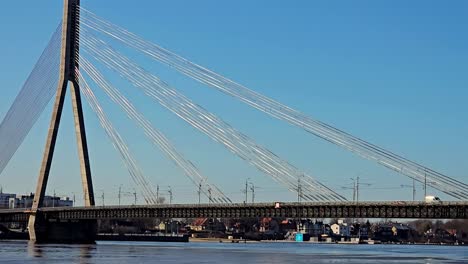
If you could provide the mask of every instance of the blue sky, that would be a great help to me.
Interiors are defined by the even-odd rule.
[[[138,5],[129,1],[82,1],[82,5],[97,14],[177,53],[309,115],[467,183],[468,129],[468,38],[466,34],[468,3],[464,1],[293,1],[246,1],[224,2],[211,0],[193,1],[138,1]],[[312,136],[301,130],[273,119],[213,90],[129,51],[133,58],[194,100],[292,163],[351,199],[351,191],[341,188],[350,186],[350,177],[358,176],[372,185],[361,190],[361,200],[411,200],[411,190],[399,185],[412,183],[405,177],[391,172]],[[250,178],[259,188],[256,196],[259,201],[294,200],[295,196],[196,131],[116,77],[108,76],[150,119],[154,125],[168,135],[175,145],[234,200],[241,201],[243,196],[240,190],[246,178]],[[61,16],[61,0],[41,2],[32,1],[26,5],[17,1],[4,2],[0,11],[0,78],[2,86],[0,101],[0,119],[4,116],[58,23]],[[162,190],[172,185],[176,202],[195,202],[195,191],[178,169],[146,141],[143,134],[102,94],[96,91],[116,126],[128,142],[146,175],[154,185],[160,184]],[[118,187],[122,184],[127,192],[133,192],[133,185],[122,163],[89,108],[85,105],[96,194],[105,193],[106,204],[115,202]],[[7,191],[22,193],[33,191],[38,171],[50,113],[49,106],[0,178],[0,183]],[[81,195],[72,119],[68,97],[49,186],[48,193]],[[422,197],[421,185],[417,187],[417,196]]]

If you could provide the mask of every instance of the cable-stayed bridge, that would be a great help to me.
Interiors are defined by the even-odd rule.
[[[29,218],[29,229],[32,240],[46,240],[55,231],[51,219],[69,221],[71,225],[86,234],[82,239],[91,238],[95,219],[109,218],[166,217],[249,217],[272,216],[298,217],[453,218],[467,218],[468,184],[438,172],[306,115],[161,47],[109,21],[82,7],[79,0],[65,0],[63,20],[57,28],[26,82],[0,125],[0,173],[2,172],[51,100],[55,98],[49,130],[32,208],[27,210],[0,212],[0,217],[5,220]],[[249,106],[277,119],[299,128],[326,141],[435,189],[461,202],[451,202],[438,204],[389,202],[385,203],[359,203],[349,202],[337,191],[296,167],[278,155],[195,102],[117,49],[108,40],[116,41],[205,85],[232,97]],[[105,76],[99,67],[104,67],[132,85],[136,91],[146,96],[191,126],[288,190],[297,194],[301,204],[282,204],[277,208],[272,204],[235,204],[225,191],[211,182],[155,125]],[[145,134],[151,143],[177,165],[198,192],[209,200],[210,205],[159,205],[158,197],[140,168],[126,141],[113,124],[96,94],[96,88],[107,95]],[[82,94],[97,117],[102,127],[123,161],[133,182],[140,190],[147,206],[119,207],[96,207],[82,106]],[[84,207],[68,209],[62,208],[47,209],[42,207],[52,162],[66,94],[69,86],[71,94],[84,196]]]

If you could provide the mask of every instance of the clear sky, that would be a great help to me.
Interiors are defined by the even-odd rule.
[[[468,182],[468,73],[468,15],[468,1],[293,1],[260,0],[217,1],[213,0],[137,1],[82,1],[82,5],[97,14],[179,54],[307,114],[457,179]],[[295,165],[351,199],[350,178],[358,176],[371,186],[362,186],[361,199],[374,200],[411,200],[411,189],[399,185],[412,183],[408,178],[391,172],[312,136],[306,132],[273,119],[226,96],[135,54],[136,60],[194,100]],[[242,201],[243,182],[249,177],[259,188],[256,195],[257,201],[295,200],[295,196],[162,108],[137,92],[126,82],[110,77],[115,83],[187,157],[192,160],[213,183],[217,184],[236,201]],[[6,113],[61,18],[62,0],[48,1],[4,1],[0,10],[0,80],[2,92],[0,98],[0,119]],[[153,185],[160,184],[163,191],[172,186],[176,203],[195,202],[197,193],[179,170],[145,139],[143,134],[102,94],[98,93],[109,114],[130,146],[143,170]],[[115,203],[119,186],[129,193],[135,188],[119,157],[100,127],[94,114],[85,103],[85,111],[97,198],[104,192],[106,204]],[[26,193],[34,190],[50,115],[50,105],[1,176],[0,183],[7,192]],[[81,191],[71,111],[68,97],[47,193],[81,196]],[[418,199],[423,198],[420,184],[417,188]],[[443,198],[447,197],[435,191],[429,190]],[[124,202],[130,203],[130,195]]]

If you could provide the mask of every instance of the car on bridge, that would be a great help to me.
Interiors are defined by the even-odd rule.
[[[440,198],[436,196],[425,196],[425,202],[428,203],[440,203],[442,202]]]

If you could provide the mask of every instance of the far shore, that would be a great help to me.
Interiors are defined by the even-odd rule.
[[[359,243],[361,244],[353,243],[329,242],[323,242],[307,241],[299,242],[291,240],[263,240],[259,241],[255,240],[243,240],[237,239],[215,238],[194,238],[190,237],[188,242],[197,242],[220,243],[238,243],[242,244],[247,243],[289,243],[312,244],[324,244],[331,245],[329,244],[350,245],[371,245],[373,244]],[[377,245],[415,245],[422,246],[426,245],[437,246],[468,246],[468,244],[447,244],[441,243],[443,244],[437,243],[378,243]]]

